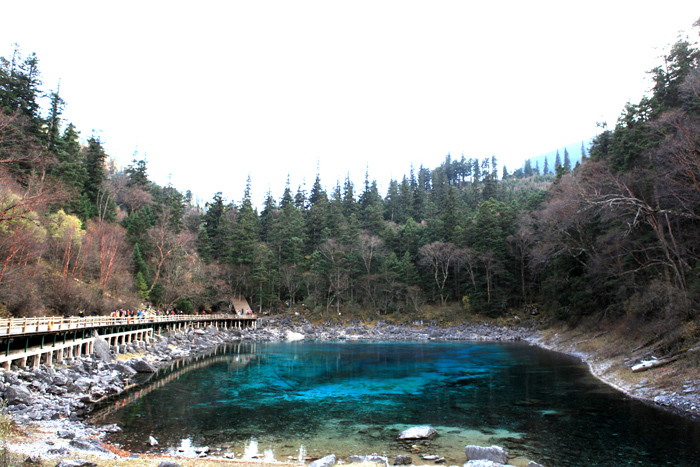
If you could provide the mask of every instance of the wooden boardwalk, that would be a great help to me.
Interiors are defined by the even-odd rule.
[[[72,317],[65,318],[57,317],[41,317],[19,318],[0,319],[0,337],[69,331],[130,325],[142,325],[167,324],[189,322],[195,323],[227,321],[232,322],[245,322],[258,319],[256,315],[248,315],[238,316],[231,314],[217,314],[187,315],[178,314],[174,315],[167,315],[144,317],[118,317],[104,316]]]
[[[134,341],[150,341],[156,333],[161,334],[166,331],[213,326],[225,328],[257,328],[258,320],[256,315],[214,314],[189,315],[177,314],[160,316],[132,317],[94,316],[86,317],[41,317],[0,319],[0,369],[10,370],[12,363],[21,367],[38,367],[43,363],[49,365],[93,353],[95,340],[99,337],[106,340],[111,347],[128,344]]]

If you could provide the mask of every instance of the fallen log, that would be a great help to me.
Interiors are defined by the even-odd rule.
[[[667,364],[677,360],[680,358],[680,354],[672,357],[659,359],[653,358],[650,360],[643,361],[636,365],[632,366],[632,372],[641,372],[646,371],[650,369],[659,367]]]

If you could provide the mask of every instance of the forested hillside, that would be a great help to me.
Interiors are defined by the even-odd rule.
[[[418,316],[426,306],[448,307],[455,312],[498,316],[510,310],[534,307],[571,321],[590,315],[677,324],[678,333],[695,334],[694,320],[700,294],[700,224],[700,53],[695,45],[681,40],[663,59],[663,64],[651,71],[654,87],[638,104],[628,104],[614,128],[604,128],[588,150],[590,155],[574,167],[564,161],[546,170],[526,164],[512,175],[493,158],[447,158],[438,168],[418,167],[400,180],[391,180],[386,194],[380,193],[369,173],[358,188],[349,179],[324,184],[318,175],[310,191],[288,185],[267,194],[258,213],[250,196],[250,179],[240,203],[228,202],[220,193],[202,207],[192,205],[192,196],[149,180],[147,163],[136,155],[130,166],[121,169],[112,164],[99,139],[93,136],[81,145],[80,131],[60,118],[64,104],[58,92],[50,92],[48,109],[42,111],[38,57],[16,54],[0,63],[0,301],[4,313],[15,315],[71,314],[82,308],[95,315],[147,303],[163,309],[228,310],[231,298],[242,293],[256,310],[277,312],[292,308],[326,317],[345,311],[375,315]]]

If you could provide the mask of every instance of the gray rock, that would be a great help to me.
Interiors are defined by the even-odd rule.
[[[71,447],[82,450],[89,451],[94,451],[106,453],[110,453],[110,451],[106,449],[98,439],[75,438],[69,443]]]
[[[502,448],[498,446],[484,447],[473,445],[467,445],[465,448],[465,453],[468,460],[489,460],[497,463],[504,464],[508,462],[508,453]]]
[[[120,362],[116,362],[112,367],[113,369],[117,371],[122,375],[126,377],[134,376],[137,372],[135,369],[128,365]]]
[[[152,436],[149,436],[148,443],[151,446],[156,446],[159,444],[157,440]]]
[[[394,460],[394,465],[409,465],[413,463],[413,460],[411,456],[405,455],[397,455]]]
[[[34,398],[28,389],[23,386],[13,386],[8,388],[5,392],[4,396],[10,406],[11,405],[25,404],[27,406],[33,405]]]
[[[78,459],[70,460],[64,459],[57,463],[55,467],[97,467],[96,463],[86,460]]]
[[[114,360],[110,350],[110,345],[106,340],[101,337],[97,336],[94,342],[94,354],[96,358],[104,362],[111,362]]]
[[[130,362],[130,366],[138,373],[154,373],[158,370],[153,365],[145,360],[141,359],[135,359]]]
[[[309,467],[330,467],[336,464],[336,457],[334,454],[330,454],[332,455],[329,455],[314,461],[309,464]]]
[[[74,392],[79,392],[86,393],[94,383],[94,380],[88,377],[82,376],[73,381],[71,385],[71,390]]]
[[[180,467],[180,464],[170,461],[161,461],[158,467]]]
[[[50,449],[47,452],[48,455],[65,455],[69,454],[70,451],[65,447],[58,447],[60,448]]]
[[[118,425],[114,424],[108,424],[110,425],[105,425],[100,427],[100,431],[107,433],[118,433],[123,431]]]
[[[75,432],[68,430],[60,430],[56,433],[59,438],[68,439],[72,439],[76,436]]]
[[[25,465],[31,465],[36,464],[34,465],[39,465],[43,462],[42,461],[41,457],[37,455],[31,455],[25,459],[23,463]]]
[[[526,467],[545,467],[540,464],[533,461],[529,461],[528,466]]]
[[[431,439],[437,435],[437,431],[433,428],[429,426],[415,426],[403,431],[398,435],[397,439],[400,440],[423,439]]]

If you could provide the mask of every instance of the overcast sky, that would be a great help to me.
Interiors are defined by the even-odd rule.
[[[644,72],[661,63],[658,58],[682,31],[697,39],[692,23],[700,17],[698,0],[476,1],[264,1],[33,1],[3,2],[0,55],[9,57],[16,41],[25,55],[37,52],[45,89],[56,89],[60,78],[60,94],[67,103],[64,118],[77,126],[82,136],[99,135],[109,154],[124,166],[134,158],[146,158],[150,177],[162,186],[169,182],[182,191],[189,189],[204,203],[220,190],[228,201],[240,202],[247,176],[251,175],[254,203],[261,204],[268,189],[280,199],[288,174],[294,191],[305,179],[308,190],[318,170],[329,191],[349,173],[359,192],[367,168],[384,194],[390,178],[401,179],[412,166],[437,167],[446,155],[484,158],[493,155],[512,171],[527,159],[596,135],[596,121],[615,122],[626,102],[636,103],[650,86]]]

